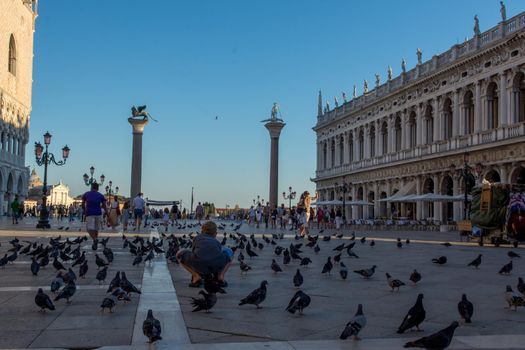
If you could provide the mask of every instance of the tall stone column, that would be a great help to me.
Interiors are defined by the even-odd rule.
[[[284,127],[286,123],[279,121],[275,120],[271,120],[265,124],[265,126],[269,132],[271,140],[270,167],[270,180],[269,197],[270,207],[277,207],[278,203],[278,169],[279,147],[279,139],[281,131]]]
[[[142,163],[142,139],[144,127],[148,123],[148,119],[140,119],[128,118],[128,122],[131,124],[133,131],[132,161],[131,176],[130,198],[134,198],[137,194],[141,192],[141,185]]]

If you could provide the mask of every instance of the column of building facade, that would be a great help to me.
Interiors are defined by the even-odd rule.
[[[459,90],[454,90],[453,93],[453,125],[452,136],[455,137],[459,135],[460,133],[460,123],[461,117],[460,113],[459,96]]]
[[[348,131],[345,131],[343,134],[343,164],[348,164],[350,160],[349,157],[349,148],[348,141],[349,137],[348,135]]]
[[[357,217],[358,219],[358,211],[357,206],[353,205],[352,207],[351,205],[351,216],[354,221]],[[357,195],[358,187],[356,184],[353,184],[351,191],[352,199],[355,200],[357,199]]]
[[[402,149],[410,149],[410,135],[411,137],[410,128],[410,121],[409,117],[410,113],[407,109],[403,111],[402,126],[403,131],[404,129],[403,136],[404,134],[403,141],[403,145]]]
[[[482,82],[482,86],[480,90],[481,116],[481,130],[479,131],[484,131],[489,129],[489,109],[490,103],[488,97],[488,90],[487,88],[490,82],[490,78],[486,78],[479,82]]]
[[[433,204],[434,220],[442,220],[442,202],[435,201]],[[442,178],[440,174],[433,174],[432,178],[434,182],[434,193],[437,194],[441,194],[441,180]]]
[[[389,115],[387,120],[388,126],[388,153],[392,153],[395,152],[395,119],[393,115]]]
[[[378,156],[382,155],[382,147],[381,142],[382,144],[381,130],[381,126],[380,119],[374,122],[375,124],[375,134],[376,132],[375,139],[375,155]]]
[[[434,112],[433,138],[433,142],[438,142],[443,139],[444,122],[443,124],[444,119],[443,115],[444,113],[443,109],[444,105],[444,96],[440,96],[432,99],[432,105]]]
[[[331,137],[326,140],[327,144],[327,150],[326,154],[327,162],[326,160],[327,168],[327,169],[331,169],[332,167],[332,139]]]
[[[509,90],[507,87],[507,71],[502,71],[499,75],[499,90],[500,94],[499,103],[499,111],[500,125],[503,126],[510,124],[509,120],[510,114],[507,108],[509,96]]]
[[[336,166],[340,166],[342,165],[341,158],[341,152],[340,143],[342,135],[340,134],[335,137],[335,153],[336,159],[335,164]]]
[[[423,209],[422,202],[418,201],[417,203],[416,201],[416,218],[417,220],[421,220],[423,217]],[[422,176],[418,175],[416,177],[416,193],[417,195],[421,195],[421,177]]]
[[[361,160],[359,156],[359,130],[358,128],[354,128],[353,135],[353,140],[354,146],[353,144],[354,157],[354,161],[359,160]]]
[[[475,117],[474,128],[474,132],[477,133],[481,132],[483,124],[482,123],[482,114],[481,93],[481,81],[477,81],[475,82],[474,103],[474,113]]]
[[[419,146],[423,144],[423,104],[419,103],[416,107],[416,118],[417,122],[416,129],[417,127],[416,138],[416,145]]]
[[[370,142],[370,129],[369,124],[366,124],[364,128],[364,159],[369,159],[371,155]]]

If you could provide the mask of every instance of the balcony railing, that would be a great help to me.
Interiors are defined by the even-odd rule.
[[[430,145],[421,145],[415,148],[402,150],[396,153],[390,153],[356,161],[331,168],[317,171],[316,178],[318,179],[344,175],[349,173],[403,160],[409,160],[413,158],[438,154],[446,155],[446,153],[463,149],[469,146],[486,145],[502,139],[510,139],[525,136],[525,122],[504,126],[497,129],[482,132],[477,134],[465,135],[446,140],[439,141]],[[502,137],[497,136],[502,134]]]

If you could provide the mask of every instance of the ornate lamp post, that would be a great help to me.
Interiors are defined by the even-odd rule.
[[[94,175],[95,170],[94,166],[91,166],[90,169],[90,177],[89,175],[85,173],[83,176],[83,179],[86,186],[91,186],[92,184],[97,182],[93,175]],[[101,185],[104,183],[105,177],[103,174],[100,176],[100,180],[99,184]]]
[[[117,195],[119,191],[119,187],[117,185],[113,191],[112,187],[112,183],[113,184],[111,180],[110,180],[105,188],[106,191],[106,195],[109,197],[113,195]],[[101,178],[103,176],[102,174]]]
[[[291,201],[296,198],[296,191],[292,191],[292,187],[291,186],[287,189],[289,189],[289,192],[287,196],[285,191],[284,193],[283,191],[283,197],[284,199],[289,201],[289,209],[291,209]]]
[[[260,203],[260,195],[257,195],[257,200],[253,199],[253,204],[256,205],[258,203]],[[263,201],[264,203],[264,198]]]
[[[344,176],[343,178],[343,182],[340,186],[336,181],[335,183],[335,187],[338,192],[342,192],[343,194],[342,198],[343,206],[343,211],[342,213],[343,225],[346,221],[346,194],[348,190],[348,185],[346,182]]]
[[[67,145],[62,148],[62,152],[63,160],[59,161],[56,161],[54,155],[48,152],[48,147],[51,142],[52,135],[48,132],[42,136],[44,136],[44,143],[45,147],[39,142],[35,142],[35,153],[36,163],[40,166],[44,165],[44,178],[43,187],[42,208],[40,212],[40,216],[39,221],[36,226],[38,228],[50,228],[48,217],[47,202],[47,173],[48,165],[52,163],[58,166],[61,166],[65,164],[67,159],[69,156],[70,149]]]

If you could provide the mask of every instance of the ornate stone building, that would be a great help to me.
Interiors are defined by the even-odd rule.
[[[29,139],[29,117],[31,110],[32,78],[33,46],[33,38],[37,14],[38,0],[1,0],[0,5],[0,141],[0,199],[0,214],[10,210],[6,204],[10,202],[17,193],[23,199],[27,195],[29,171],[25,166],[25,149]]]
[[[463,202],[410,202],[394,204],[388,200],[393,196],[422,195],[428,193],[460,197],[465,192],[462,174],[464,153],[469,152],[471,172],[478,182],[484,180],[506,183],[524,183],[525,173],[525,12],[507,20],[502,10],[502,22],[490,29],[481,33],[476,19],[473,38],[423,62],[418,48],[418,64],[408,72],[403,61],[400,75],[393,78],[389,67],[387,81],[381,84],[378,74],[374,90],[365,86],[365,93],[348,101],[343,95],[343,104],[330,109],[327,102],[325,108],[320,93],[317,123],[313,129],[317,135],[317,168],[315,180],[321,203],[341,199],[342,193],[335,183],[348,183],[347,201],[372,203],[373,205],[351,205],[346,207],[346,217],[353,219],[383,218],[394,216],[409,216],[415,219],[431,218],[442,223],[463,219]]]

